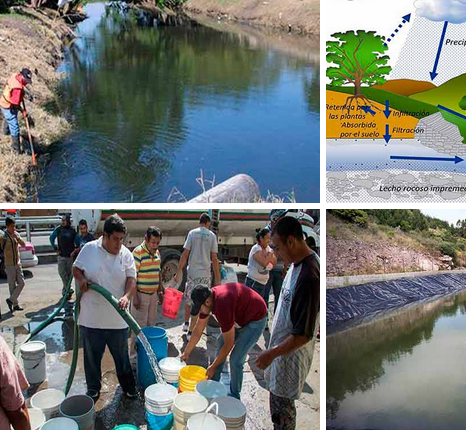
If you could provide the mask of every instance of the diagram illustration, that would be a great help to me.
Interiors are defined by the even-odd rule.
[[[327,202],[466,202],[466,0],[336,0],[328,0],[328,7],[339,12],[326,37],[326,72]]]

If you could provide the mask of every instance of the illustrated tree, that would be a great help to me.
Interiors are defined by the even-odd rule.
[[[339,87],[348,84],[354,84],[354,95],[347,98],[344,108],[350,109],[354,101],[358,107],[360,101],[365,105],[373,106],[367,97],[361,93],[361,88],[364,83],[370,86],[377,84],[382,84],[386,82],[385,76],[391,72],[391,67],[387,65],[389,60],[389,56],[383,54],[389,49],[385,43],[383,38],[372,31],[367,32],[359,29],[357,32],[352,31],[348,31],[344,33],[335,33],[331,37],[337,40],[327,41],[326,48],[327,55],[326,56],[327,62],[336,65],[327,68],[327,77],[331,79],[331,85]]]

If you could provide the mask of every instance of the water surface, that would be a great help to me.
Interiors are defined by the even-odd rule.
[[[465,428],[466,374],[466,291],[455,295],[402,309],[383,318],[327,337],[327,428],[343,430],[414,430],[418,429],[433,430],[457,430]]]
[[[93,3],[85,7],[90,18],[80,24],[77,31],[80,37],[68,51],[64,69],[69,73],[61,88],[63,107],[73,119],[75,130],[67,139],[55,146],[39,192],[40,202],[116,202],[120,201],[165,202],[174,186],[190,199],[202,191],[196,182],[202,168],[205,177],[221,182],[238,173],[248,173],[259,183],[263,195],[269,191],[282,196],[294,190],[298,201],[319,202],[319,63],[305,57],[273,47],[273,43],[263,44],[257,39],[238,32],[223,31],[205,26],[183,27],[143,27],[137,24],[135,17],[106,12],[103,4]],[[307,39],[302,40],[315,54],[318,48]]]

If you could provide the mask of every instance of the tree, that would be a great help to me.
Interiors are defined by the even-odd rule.
[[[344,108],[350,109],[354,100],[359,107],[359,100],[362,100],[363,104],[371,106],[371,102],[361,93],[362,84],[366,84],[370,86],[377,84],[382,84],[386,82],[385,76],[391,71],[391,67],[387,65],[389,59],[389,55],[382,55],[388,50],[388,46],[384,43],[384,39],[373,31],[367,32],[359,29],[357,32],[351,31],[333,34],[334,41],[327,41],[326,56],[327,62],[337,66],[327,68],[327,77],[331,79],[331,86],[342,86],[346,84],[354,84],[354,95],[349,97],[346,101]]]

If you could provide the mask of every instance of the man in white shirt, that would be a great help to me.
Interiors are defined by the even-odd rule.
[[[199,285],[204,285],[211,289],[211,266],[213,266],[215,280],[215,285],[220,285],[220,269],[217,255],[218,251],[217,236],[210,230],[211,218],[207,213],[203,213],[200,217],[199,222],[199,227],[189,232],[184,246],[184,250],[180,260],[177,272],[174,279],[177,284],[181,281],[184,267],[188,262],[188,268],[187,281],[184,294],[185,296],[185,322],[183,328],[183,332],[188,332],[187,337],[188,342],[199,317],[195,316],[191,316],[191,294],[194,288]]]
[[[114,360],[118,379],[125,395],[130,398],[135,398],[137,394],[134,376],[131,367],[128,352],[128,325],[108,301],[100,294],[95,291],[88,289],[88,284],[97,284],[108,290],[118,300],[120,309],[127,309],[136,290],[136,272],[134,260],[132,254],[123,244],[123,239],[126,232],[126,227],[123,220],[115,214],[106,219],[104,226],[104,233],[102,237],[85,245],[79,254],[73,266],[73,273],[82,293],[80,314],[78,323],[83,342],[85,375],[88,390],[87,394],[96,401],[100,397],[101,381],[101,362],[107,345]]]

